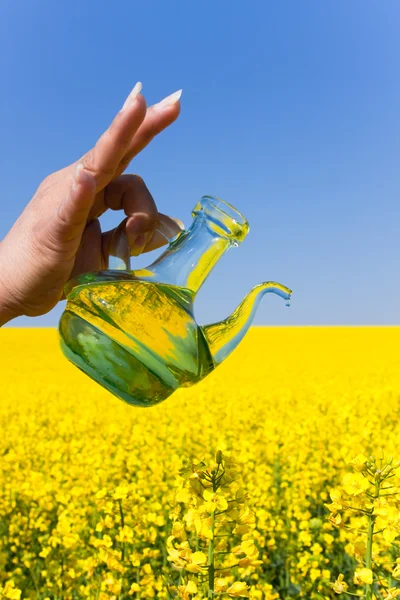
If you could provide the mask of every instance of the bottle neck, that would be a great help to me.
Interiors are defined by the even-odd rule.
[[[171,243],[166,251],[148,268],[155,276],[157,281],[186,288],[196,293],[199,289],[219,259],[231,245],[231,240],[220,235],[208,226],[206,217],[198,215],[188,230],[183,232]]]

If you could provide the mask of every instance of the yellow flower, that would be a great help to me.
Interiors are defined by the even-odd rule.
[[[121,485],[123,486],[117,486],[117,487],[113,493],[112,496],[115,500],[122,500],[127,498],[129,491],[129,487],[125,485]]]
[[[173,545],[173,536],[170,536],[167,542],[168,557],[168,561],[172,563],[177,569],[184,569],[192,573],[199,573],[203,571],[201,567],[207,563],[207,558],[206,554],[200,551],[193,553],[187,541],[182,542],[175,547]]]
[[[1,592],[2,596],[10,600],[19,600],[21,596],[21,590],[15,587],[14,581],[12,580],[8,580],[10,581],[7,581],[4,587]]]
[[[373,582],[373,574],[370,568],[362,568],[357,570],[356,569],[354,576],[354,583],[358,585],[361,584],[372,584]]]
[[[39,556],[43,558],[46,558],[50,553],[52,549],[50,548],[52,547],[45,547],[39,552]]]
[[[227,578],[216,578],[214,584],[214,591],[218,593],[221,593],[226,591],[229,586],[229,582]]]
[[[192,594],[197,593],[197,586],[195,582],[191,580],[187,583],[186,588],[187,593]]]
[[[241,524],[237,524],[233,530],[233,534],[240,537],[249,532],[250,531],[250,527],[247,525]]]
[[[234,547],[232,550],[233,553],[238,555],[245,554],[245,558],[241,558],[237,561],[240,567],[256,566],[262,564],[262,560],[258,560],[259,552],[257,548],[252,540],[243,541],[239,546]]]
[[[103,581],[108,591],[114,594],[120,594],[121,590],[121,581],[118,580],[114,578],[114,576],[110,574]]]
[[[93,546],[100,548],[100,547],[111,548],[113,544],[112,538],[108,535],[106,534],[101,539],[93,537],[91,537],[90,542]]]
[[[96,531],[98,532],[102,532],[104,528],[106,528],[110,529],[115,526],[114,525],[114,520],[111,516],[107,514],[105,517],[100,519],[99,523],[97,523],[96,527]]]
[[[344,581],[344,576],[343,574],[339,574],[338,578],[336,580],[332,585],[332,589],[333,589],[335,593],[340,594],[346,592],[348,588],[348,584]]]
[[[211,490],[206,489],[203,493],[203,497],[206,501],[204,506],[206,510],[210,513],[217,511],[225,511],[228,507],[228,503],[225,497]]]
[[[397,564],[395,568],[393,569],[392,573],[392,577],[395,579],[399,579],[400,577],[400,564]]]
[[[349,463],[353,468],[355,471],[360,472],[364,470],[365,470],[366,463],[368,462],[368,457],[361,453],[358,453],[355,458],[352,459]]]
[[[133,582],[128,592],[129,595],[132,595],[136,593],[140,593],[140,586],[139,584],[135,582],[134,584]]]
[[[356,557],[359,560],[363,560],[361,559],[365,556],[366,548],[366,544],[364,540],[357,540],[353,542],[355,543],[349,543],[346,547],[346,552],[351,555]]]
[[[198,573],[202,572],[201,565],[205,565],[207,562],[207,557],[205,553],[200,551],[192,554],[187,555],[187,563],[185,566],[186,570],[192,573]]]
[[[352,496],[356,496],[364,492],[368,489],[369,485],[368,479],[360,473],[347,473],[343,479],[343,487],[346,492]]]
[[[229,596],[234,597],[249,597],[249,589],[248,585],[244,582],[239,582],[239,581],[234,583],[229,587],[227,588],[226,592]]]
[[[183,523],[179,521],[175,521],[172,527],[172,529],[171,534],[176,538],[184,539],[186,537],[185,528]]]
[[[176,496],[175,498],[176,502],[189,503],[192,499],[192,495],[191,491],[187,488],[186,487],[182,487],[177,491]]]
[[[96,492],[95,497],[97,499],[103,499],[107,494],[107,490],[106,488],[102,488]]]
[[[337,515],[331,515],[329,516],[329,520],[332,524],[336,526],[340,526],[342,522],[342,516],[339,514],[335,514]]]
[[[141,571],[142,573],[147,574],[151,574],[152,572],[152,568],[150,564],[148,563],[146,563],[143,567]]]
[[[184,600],[189,600],[191,595],[196,594],[198,590],[196,583],[191,580],[185,585],[178,586],[178,597]]]
[[[330,491],[330,497],[332,501],[330,504],[325,504],[325,505],[329,510],[332,513],[336,513],[341,510],[345,508],[346,508],[346,504],[343,498],[342,490],[338,489],[335,489]]]
[[[132,528],[126,525],[124,527],[120,528],[119,532],[116,537],[117,541],[122,542],[131,543],[133,542],[133,538],[134,532]]]

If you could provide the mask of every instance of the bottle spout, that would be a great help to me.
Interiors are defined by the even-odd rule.
[[[217,365],[224,361],[227,357],[239,344],[246,334],[252,322],[262,297],[267,293],[273,293],[278,295],[285,299],[287,305],[289,305],[292,291],[288,288],[276,282],[266,282],[256,285],[227,319],[219,322],[203,326],[202,330],[207,342],[215,364]]]

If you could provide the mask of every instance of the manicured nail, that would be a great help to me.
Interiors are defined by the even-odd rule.
[[[181,89],[168,96],[154,106],[158,111],[158,109],[163,110],[170,107],[177,103],[180,98],[182,94],[182,89]]]
[[[138,81],[128,96],[122,108],[122,110],[124,110],[132,105],[141,91],[142,89],[142,83]]]

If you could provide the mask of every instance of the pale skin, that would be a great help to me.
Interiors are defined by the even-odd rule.
[[[176,120],[180,113],[179,91],[148,108],[141,92],[141,84],[136,84],[122,108],[92,149],[74,163],[46,177],[31,200],[0,244],[0,326],[23,314],[30,317],[46,314],[62,299],[64,286],[71,277],[87,272],[97,271],[106,268],[112,232],[101,232],[99,217],[108,210],[123,210],[127,218],[125,230],[132,257],[166,244],[166,238],[157,231],[161,228],[174,237],[181,229],[179,221],[158,212],[156,204],[140,176],[123,174],[135,156],[145,148],[153,138]]]

